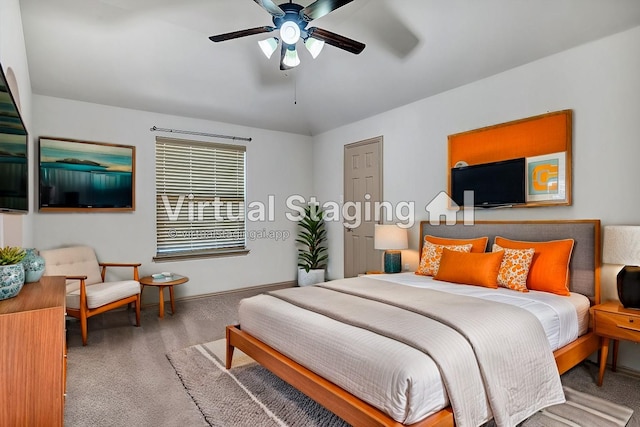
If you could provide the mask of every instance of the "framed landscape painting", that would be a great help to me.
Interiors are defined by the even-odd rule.
[[[88,212],[111,211],[135,211],[135,147],[123,145],[83,141],[46,137],[39,137],[39,158],[40,162],[39,175],[39,211],[84,211]]]

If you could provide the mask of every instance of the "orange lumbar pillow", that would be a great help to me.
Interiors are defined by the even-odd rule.
[[[442,254],[444,249],[448,249],[452,251],[470,252],[472,246],[471,244],[461,245],[441,245],[433,244],[425,240],[423,246],[420,264],[415,274],[429,276],[434,276],[438,271]]]
[[[509,249],[503,248],[497,244],[493,244],[492,252],[498,252],[503,251],[504,255],[498,274],[498,285],[506,288],[523,292],[528,292],[527,286],[527,279],[534,253],[534,248],[522,249]]]
[[[456,246],[468,244],[473,245],[470,252],[477,253],[483,253],[485,252],[488,240],[488,237],[483,237],[467,239],[460,239],[448,238],[426,235],[423,239],[433,244],[449,246],[450,245],[456,245]]]
[[[569,239],[539,242],[517,241],[497,236],[495,239],[495,244],[507,249],[525,249],[532,248],[535,252],[531,264],[527,281],[527,288],[531,290],[543,291],[565,296],[569,296],[569,264],[574,243],[574,239]]]
[[[444,249],[440,262],[440,266],[437,273],[433,278],[449,282],[482,286],[490,288],[498,288],[498,284],[497,279],[504,252],[472,253],[455,252],[450,250]]]

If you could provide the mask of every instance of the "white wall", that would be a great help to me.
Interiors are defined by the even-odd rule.
[[[35,135],[132,145],[136,147],[136,211],[128,213],[36,213],[34,220],[34,243],[37,248],[44,249],[73,244],[87,244],[95,247],[99,260],[119,262],[134,261],[143,263],[141,271],[146,274],[162,271],[170,271],[189,276],[188,284],[176,287],[176,296],[180,297],[295,280],[297,272],[297,253],[294,241],[296,224],[285,219],[285,201],[287,196],[297,193],[308,198],[312,187],[311,137],[237,126],[209,121],[186,118],[34,95]],[[288,231],[292,236],[284,242],[266,238],[247,242],[250,255],[154,264],[151,259],[155,254],[155,137],[159,135],[214,141],[210,138],[153,132],[149,131],[152,126],[254,138],[251,142],[242,143],[247,146],[247,200],[267,202],[269,194],[276,197],[276,221],[259,223],[248,222],[247,230]],[[145,293],[145,302],[157,301],[156,292]],[[230,143],[230,140],[218,139],[217,142]]]
[[[6,75],[8,70],[11,69],[16,78],[18,87],[17,94],[13,93],[14,97],[18,96],[21,109],[21,116],[31,137],[32,124],[31,101],[32,95],[23,32],[19,0],[0,0],[0,62]],[[0,243],[4,245],[11,245],[32,246],[32,215],[14,215],[0,214]],[[31,164],[29,178],[32,185],[34,178],[33,167]],[[32,148],[33,138],[31,138],[29,155],[33,152]],[[31,197],[35,193],[31,192]],[[28,186],[32,189],[33,185]]]
[[[637,163],[640,158],[640,54],[640,26],[631,30],[590,43],[500,74],[317,136],[314,140],[314,193],[323,200],[338,200],[343,191],[342,167],[343,145],[380,135],[384,136],[384,199],[393,203],[400,201],[415,201],[417,221],[429,219],[423,207],[446,187],[447,135],[563,109],[573,109],[573,206],[482,211],[475,216],[479,219],[531,219],[598,218],[605,224],[640,224],[640,198]],[[339,223],[330,223],[329,228],[330,258],[329,273],[332,278],[343,277],[343,260],[342,229]],[[640,363],[632,363],[631,345],[621,345],[620,364],[640,370]],[[417,262],[418,230],[417,225],[410,231],[410,246],[415,250],[410,259]]]

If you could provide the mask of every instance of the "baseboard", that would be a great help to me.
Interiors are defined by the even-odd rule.
[[[640,379],[640,371],[638,371],[634,369],[622,366],[617,366],[616,372],[619,373],[639,379]],[[608,366],[610,368],[611,368],[609,364]]]
[[[296,281],[287,281],[285,282],[280,282],[236,289],[215,292],[190,296],[175,298],[175,301],[186,301],[231,294],[239,293],[249,291],[261,291],[265,292],[298,286]],[[158,306],[157,301],[156,303],[142,304],[142,308],[149,307]]]
[[[619,373],[639,379],[640,379],[640,371],[627,367],[618,365],[615,373]],[[598,369],[599,363],[593,360],[586,359],[582,363],[588,363],[595,366],[595,369]],[[609,371],[611,371],[612,365],[608,362],[606,366]],[[605,376],[606,379],[606,373]]]

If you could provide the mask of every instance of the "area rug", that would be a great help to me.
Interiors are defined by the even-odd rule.
[[[345,427],[347,423],[280,379],[239,351],[235,350],[232,368],[227,371],[224,366],[225,341],[220,340],[185,348],[168,354],[168,358],[187,391],[209,425],[218,427],[269,426],[294,427],[298,426]],[[565,387],[566,403],[545,409],[524,422],[520,427],[625,427],[633,412],[629,408]],[[491,421],[486,427],[493,426]]]

